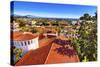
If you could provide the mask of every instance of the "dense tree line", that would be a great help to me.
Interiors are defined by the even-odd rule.
[[[78,34],[80,34],[80,37],[78,38],[76,38],[72,40],[74,48],[75,48],[79,56],[81,62],[82,61],[96,61],[97,59],[97,13],[95,13],[95,16],[91,16],[88,14],[83,14],[85,15],[79,18],[82,20],[86,20],[82,22],[81,25],[80,30],[79,28]],[[87,22],[88,20],[91,21],[93,22]]]

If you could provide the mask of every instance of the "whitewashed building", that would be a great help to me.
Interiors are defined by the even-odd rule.
[[[38,37],[36,34],[33,34],[29,32],[14,32],[12,33],[13,37],[12,39],[13,43],[13,47],[14,46],[17,48],[21,48],[23,51],[22,55],[23,55],[30,50],[36,49],[39,48]]]
[[[11,31],[15,31],[13,32],[18,31],[20,30],[19,27],[19,23],[14,21],[13,22],[12,24],[11,22]]]

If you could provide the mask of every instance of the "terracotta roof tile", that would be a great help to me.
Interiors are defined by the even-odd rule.
[[[30,32],[12,32],[12,39],[17,41],[21,41],[30,40],[38,36],[37,34],[33,34]]]
[[[48,54],[51,47],[50,43],[49,45],[47,45],[41,48],[34,50],[29,51],[22,59],[20,59],[18,63],[17,62],[15,66],[23,65],[27,65],[40,64],[44,64]]]
[[[53,50],[56,48],[60,47],[60,46],[49,41],[48,42],[50,43],[39,43],[42,44],[46,44],[46,46],[42,45],[44,46],[41,46],[41,48],[35,50],[29,51],[23,58],[22,56],[22,60],[21,58],[18,63],[17,62],[15,66],[25,65],[29,65],[42,64],[48,64],[61,63],[74,62],[79,62],[79,60],[78,55],[75,55],[71,57],[67,56],[64,56],[59,54],[55,51]]]
[[[11,32],[11,34],[13,38],[11,39],[13,39],[21,35],[23,32]]]
[[[48,56],[45,62],[45,64],[51,64],[62,63],[75,62],[79,62],[79,60],[78,55],[75,55],[71,57],[64,55],[59,54],[55,51],[54,50],[59,47],[61,46],[59,45],[58,45],[54,43],[53,43]]]
[[[51,43],[55,38],[45,38],[41,40],[39,40],[39,47],[43,47]]]

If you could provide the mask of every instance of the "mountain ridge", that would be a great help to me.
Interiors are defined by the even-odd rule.
[[[19,17],[28,18],[41,18],[54,19],[62,19],[75,20],[80,20],[77,18],[64,18],[52,17],[43,17],[30,15],[26,15],[22,16],[23,15],[12,14],[11,16],[15,17]]]

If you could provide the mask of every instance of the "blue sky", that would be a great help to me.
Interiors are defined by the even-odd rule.
[[[25,16],[23,15],[30,15],[44,17],[49,17],[64,18],[78,18],[84,14],[85,13],[87,13],[91,15],[94,15],[96,11],[97,7],[95,6],[88,6],[78,5],[64,4],[58,4],[44,3],[30,2],[15,1],[12,3],[14,4],[13,6],[11,2],[11,4],[13,7],[13,12],[12,13],[14,14],[21,15]]]

